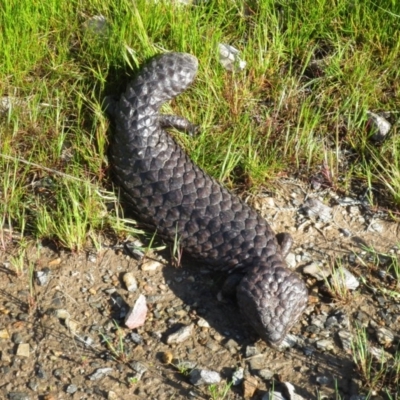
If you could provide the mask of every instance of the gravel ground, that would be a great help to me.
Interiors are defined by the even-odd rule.
[[[12,263],[19,249],[16,242],[0,255],[0,399],[224,399],[268,399],[268,390],[280,391],[285,399],[337,399],[335,389],[343,399],[361,400],[365,389],[353,362],[350,345],[354,324],[366,327],[377,348],[385,348],[384,355],[390,358],[397,347],[400,306],[388,293],[395,288],[395,281],[384,267],[390,258],[381,254],[399,255],[398,225],[370,210],[360,200],[338,197],[329,191],[314,193],[297,181],[282,181],[275,194],[268,193],[248,199],[270,222],[276,232],[290,232],[296,241],[287,259],[289,265],[304,275],[310,292],[308,308],[289,336],[285,347],[275,351],[261,341],[240,316],[234,300],[220,293],[225,276],[184,257],[179,266],[171,262],[170,251],[148,253],[142,258],[131,249],[139,243],[104,243],[103,250],[74,254],[44,245],[27,249],[24,272],[17,275]],[[148,310],[144,325],[132,330],[124,326],[124,318],[138,299],[145,299]],[[334,292],[326,286],[330,278],[319,279],[331,273],[331,267],[339,264],[347,269],[345,280],[347,288]],[[367,245],[380,253],[379,259],[364,250],[361,245]],[[336,281],[345,278],[343,273],[336,276]],[[28,270],[34,271],[32,281]],[[290,394],[292,384],[296,394]]]

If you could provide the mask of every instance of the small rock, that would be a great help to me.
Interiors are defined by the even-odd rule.
[[[169,335],[166,341],[168,345],[169,344],[176,344],[181,343],[185,341],[190,337],[191,337],[193,329],[193,324],[189,324],[191,325],[181,327],[179,330],[174,333]]]
[[[197,362],[193,361],[180,361],[174,364],[178,369],[179,370],[191,371],[195,369],[197,366]]]
[[[4,362],[3,363],[3,365],[10,363],[11,359],[11,358],[6,351],[2,350],[4,351],[1,351],[1,354],[0,361]]]
[[[134,292],[137,290],[138,286],[137,281],[133,273],[129,272],[124,274],[123,279],[124,282],[126,287],[129,292]]]
[[[375,357],[376,360],[382,363],[386,363],[388,360],[392,358],[391,354],[390,354],[386,352],[381,348],[378,348],[370,345],[368,349],[372,356]]]
[[[141,345],[143,343],[143,339],[141,335],[137,333],[132,332],[130,336],[131,340],[136,344]]]
[[[56,378],[61,379],[64,374],[64,370],[61,368],[56,368],[53,372],[53,374]]]
[[[142,243],[138,241],[133,241],[135,242],[126,242],[124,245],[124,247],[129,254],[134,258],[139,261],[143,259],[144,255],[143,251],[140,250],[141,247],[143,247],[143,245]]]
[[[37,363],[39,364],[36,364],[35,369],[36,376],[40,379],[48,379],[47,373],[46,373],[41,364]]]
[[[8,329],[1,329],[0,332],[0,339],[6,339],[6,340],[10,339],[10,336],[7,330]]]
[[[69,394],[74,394],[78,389],[76,385],[72,384],[71,384],[67,386],[66,391]]]
[[[326,385],[330,383],[331,379],[329,377],[325,376],[320,376],[316,377],[316,380],[318,384],[322,385]]]
[[[266,363],[266,356],[263,354],[259,354],[261,355],[254,356],[248,360],[248,364],[251,372],[254,374],[258,373],[259,370],[263,369],[267,366]]]
[[[225,344],[224,347],[232,354],[236,354],[238,352],[238,348],[239,346],[237,342],[233,339],[229,339]]]
[[[312,262],[312,263],[308,265],[303,268],[303,273],[310,275],[317,279],[318,281],[322,281],[329,277],[331,274],[331,270],[326,266],[319,262]]]
[[[31,400],[30,396],[28,394],[21,392],[11,392],[7,394],[9,400]]]
[[[330,279],[331,279],[331,284],[334,285],[340,285],[341,287],[345,287],[350,290],[355,290],[360,284],[357,278],[349,271],[345,268],[344,267],[340,267],[333,272]]]
[[[298,341],[298,337],[295,335],[291,334],[287,334],[277,348],[281,351],[295,346]]]
[[[190,381],[193,385],[197,386],[204,385],[209,385],[218,383],[222,380],[218,372],[213,371],[209,370],[197,369],[195,369],[191,371],[190,376]]]
[[[260,353],[256,346],[246,346],[245,354],[246,358],[251,357],[255,355],[261,354]]]
[[[96,263],[97,261],[97,254],[95,252],[91,251],[89,251],[87,256],[87,260],[92,263]]]
[[[12,335],[12,342],[15,344],[20,344],[24,342],[24,340],[21,334],[17,332]]]
[[[89,376],[89,379],[93,381],[96,380],[98,380],[109,374],[113,371],[113,368],[108,368],[104,367],[106,368],[98,368],[94,373]]]
[[[252,398],[258,386],[258,381],[256,377],[250,375],[245,378],[243,382],[243,395],[245,399],[247,399]]]
[[[391,129],[391,124],[383,117],[375,113],[368,111],[367,112],[367,113],[369,117],[368,122],[372,135],[369,137],[375,142],[381,142],[384,140]]]
[[[285,259],[286,263],[290,269],[295,269],[297,263],[296,260],[296,256],[295,254],[290,252],[291,253],[288,253]]]
[[[386,346],[390,346],[394,340],[394,333],[390,330],[384,327],[380,327],[376,329],[376,336],[380,344]]]
[[[295,389],[293,385],[291,383],[287,382],[282,382],[283,389],[282,390],[284,394],[288,399],[293,400],[305,400],[301,396],[295,393]]]
[[[101,15],[96,15],[90,18],[86,21],[84,22],[82,26],[85,31],[90,34],[98,36],[102,36],[106,34],[107,32],[108,26],[106,18],[103,15],[99,14]]]
[[[30,355],[30,347],[28,343],[21,343],[23,344],[19,344],[17,350],[16,355],[20,357],[29,357]]]
[[[351,350],[352,336],[350,332],[345,330],[342,330],[338,332],[338,336],[340,340],[342,348],[346,351],[350,351]]]
[[[40,271],[36,271],[36,273],[35,273],[37,281],[40,286],[45,286],[47,285],[51,274],[51,270],[48,268],[44,268],[44,269]]]
[[[155,260],[149,259],[148,259],[142,263],[141,268],[142,271],[154,271],[161,267],[162,267],[163,264],[160,262]]]
[[[274,372],[268,369],[261,369],[257,371],[257,375],[264,380],[267,381],[272,379],[274,375]]]
[[[210,326],[208,322],[204,319],[203,318],[199,318],[197,322],[197,325],[200,327],[206,328],[210,328]]]
[[[318,217],[321,221],[326,222],[331,219],[331,212],[332,212],[331,208],[325,205],[319,200],[316,198],[308,198],[304,203],[301,208],[301,211],[310,218],[316,218]]]
[[[308,356],[312,356],[314,354],[315,350],[314,348],[309,346],[305,346],[303,349],[303,351],[304,355]]]
[[[320,350],[325,351],[329,351],[333,349],[334,347],[334,345],[332,341],[327,339],[323,339],[316,342],[316,347]]]
[[[77,333],[78,329],[78,325],[79,325],[77,321],[76,321],[71,318],[67,318],[65,321],[65,325],[68,329],[71,334],[74,335]]]
[[[58,309],[54,311],[54,316],[62,320],[67,320],[65,319],[70,318],[70,315],[68,311],[64,309]]]
[[[107,400],[119,400],[119,396],[114,392],[113,391],[109,391],[107,394]]]
[[[138,374],[138,379],[141,379],[142,375],[147,371],[147,367],[143,364],[137,361],[134,361],[129,364],[132,369]]]
[[[240,59],[239,54],[241,52],[232,46],[225,44],[219,43],[219,60],[221,64],[226,70],[231,71],[238,71],[243,70],[246,66],[246,62]]]
[[[282,393],[274,391],[275,392],[270,393],[266,393],[262,398],[262,400],[287,400],[283,395]]]
[[[381,223],[377,222],[372,222],[368,227],[367,231],[371,231],[379,233],[383,232],[384,228],[384,227]]]
[[[134,305],[128,312],[125,318],[124,324],[130,329],[134,329],[143,325],[146,319],[148,308],[147,309],[146,299],[144,295],[140,294],[136,301]]]
[[[239,368],[233,373],[231,381],[233,386],[237,386],[241,384],[243,382],[244,376],[244,370],[243,368]]]
[[[38,386],[39,386],[37,381],[33,379],[31,379],[30,381],[29,379],[28,386],[31,390],[36,392],[38,390]]]

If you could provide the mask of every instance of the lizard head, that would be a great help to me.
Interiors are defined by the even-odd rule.
[[[260,262],[251,268],[242,279],[237,288],[237,301],[242,313],[248,321],[262,338],[273,346],[279,345],[292,326],[296,323],[306,306],[308,297],[306,287],[303,281],[294,273],[285,267],[282,260],[273,258]]]

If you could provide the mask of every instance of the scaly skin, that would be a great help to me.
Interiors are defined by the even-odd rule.
[[[281,250],[274,233],[264,218],[192,162],[188,156],[164,129],[173,126],[191,133],[195,127],[183,118],[159,115],[160,106],[185,90],[195,78],[198,64],[196,57],[182,53],[169,53],[154,58],[142,68],[134,81],[130,83],[118,102],[109,105],[108,110],[114,119],[115,127],[110,153],[114,177],[129,203],[144,222],[155,227],[160,235],[173,241],[178,236],[184,252],[220,270],[229,271],[240,271],[244,276],[237,287],[237,300],[242,313],[263,339],[274,345],[279,344],[289,330],[296,322],[306,306],[307,292],[304,282],[286,267]]]

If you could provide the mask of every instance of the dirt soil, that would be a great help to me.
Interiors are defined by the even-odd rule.
[[[361,283],[356,290],[332,297],[321,282],[310,276],[302,274],[310,290],[309,307],[291,332],[299,342],[289,349],[275,350],[259,339],[251,327],[245,324],[234,301],[219,295],[225,276],[184,257],[180,267],[172,265],[169,248],[161,253],[150,252],[139,262],[129,254],[121,243],[104,242],[102,250],[75,254],[44,245],[29,248],[26,253],[24,273],[16,275],[12,260],[19,251],[17,244],[10,245],[0,256],[0,399],[210,399],[240,399],[244,397],[243,385],[232,386],[224,398],[222,392],[238,368],[244,368],[247,385],[249,377],[256,378],[257,388],[251,399],[263,399],[270,388],[282,389],[281,382],[290,382],[304,399],[336,399],[335,387],[343,399],[353,399],[365,390],[349,350],[344,348],[338,337],[339,330],[352,331],[352,322],[357,321],[366,325],[372,341],[376,340],[372,321],[393,331],[397,337],[400,318],[399,301],[388,294],[394,285],[389,276],[379,272],[385,268],[377,262],[368,262],[368,253],[360,248],[363,243],[381,253],[398,252],[399,235],[398,224],[384,217],[366,217],[363,207],[356,205],[338,205],[333,194],[326,192],[319,195],[325,205],[330,205],[331,217],[325,221],[303,216],[299,211],[307,196],[316,196],[300,182],[282,182],[275,192],[248,199],[270,222],[275,232],[289,232],[294,239],[291,257],[296,260],[295,269],[300,272],[313,261],[330,268],[339,258],[344,263],[357,253],[364,261],[345,264]],[[144,325],[134,331],[124,327],[124,315],[140,293],[146,296],[149,311]],[[190,381],[190,370],[194,367],[218,372],[223,380],[217,394],[207,385],[194,386]],[[351,322],[346,326],[310,328],[315,318],[332,315],[339,312]],[[167,344],[168,336],[181,327],[193,325],[192,333],[181,344]],[[132,272],[138,283],[138,291],[131,293],[127,291],[123,278],[126,272]],[[154,259],[164,264],[152,271],[144,270],[143,265]],[[50,279],[41,286],[35,277],[40,270]],[[330,348],[319,348],[317,341],[330,338],[333,344]],[[392,353],[397,339],[385,346],[388,354]],[[29,271],[34,271],[32,280]]]

